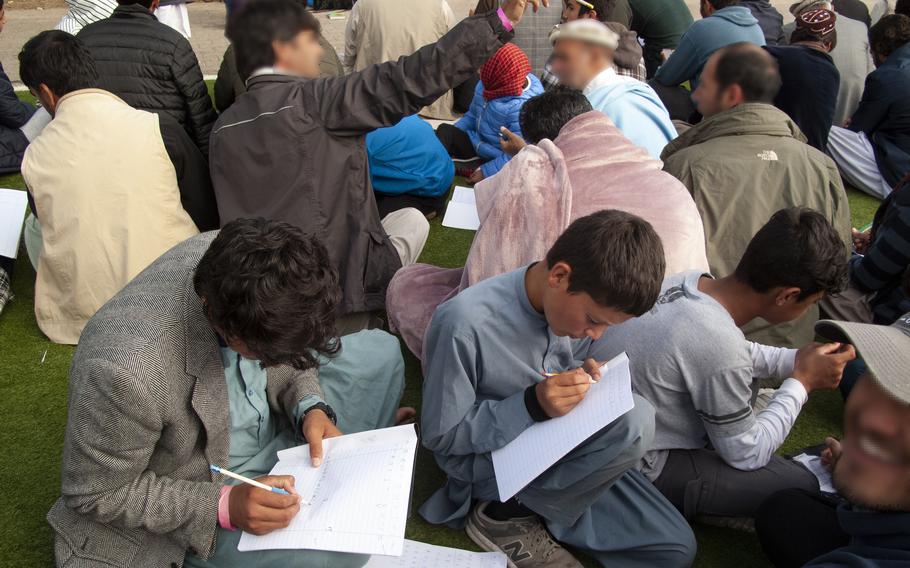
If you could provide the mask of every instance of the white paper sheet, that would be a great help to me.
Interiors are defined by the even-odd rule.
[[[398,556],[402,553],[417,441],[414,425],[396,427],[371,431],[324,440],[324,462],[320,468],[312,468],[308,444],[278,452],[279,461],[272,470],[271,475],[294,475],[296,488],[302,499],[301,510],[288,527],[262,536],[243,533],[237,550],[244,551],[279,549],[309,549]]]
[[[828,470],[821,462],[820,457],[804,453],[792,458],[797,462],[801,463],[815,475],[818,480],[821,492],[837,494],[837,491],[833,484],[833,480],[831,474]]]
[[[451,200],[447,208],[442,224],[445,227],[478,231],[480,226],[480,222],[476,204],[475,194],[473,189],[460,186],[456,186]]]
[[[16,259],[26,210],[28,204],[27,195],[25,191],[0,188],[0,256]]]
[[[480,553],[437,546],[405,539],[403,553],[401,557],[379,556],[374,554],[363,568],[506,568],[507,564],[506,555],[497,552],[489,553]]]
[[[534,424],[506,446],[492,453],[492,459],[501,502],[507,501],[572,450],[634,407],[628,356],[623,352],[601,368],[601,380],[591,387],[585,398],[567,415]]]

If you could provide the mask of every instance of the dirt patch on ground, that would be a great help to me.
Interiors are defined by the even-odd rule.
[[[66,6],[64,0],[5,0],[4,5],[5,9],[18,10],[28,10],[54,8],[65,8]]]

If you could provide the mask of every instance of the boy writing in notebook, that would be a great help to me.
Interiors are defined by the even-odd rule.
[[[490,453],[508,444],[532,424],[569,413],[585,397],[593,378],[599,379],[598,364],[578,352],[584,338],[599,338],[606,328],[647,312],[656,300],[666,264],[660,239],[647,221],[621,211],[602,211],[575,221],[555,243],[545,260],[469,287],[437,310],[426,336],[422,424],[423,441],[449,480],[420,510],[427,521],[465,527],[468,534],[483,549],[507,553],[511,565],[522,568],[582,566],[559,542],[581,549],[605,565],[628,568],[688,566],[693,561],[695,545],[691,530],[679,514],[635,468],[650,440],[654,423],[653,408],[636,396],[635,408],[576,448],[507,502],[500,502]]]
[[[590,352],[605,359],[626,351],[630,358],[634,391],[649,400],[657,410],[655,437],[642,463],[642,470],[686,517],[751,517],[766,498],[783,489],[819,490],[815,476],[800,464],[776,455],[812,390],[836,388],[846,363],[855,357],[852,346],[811,344],[799,350],[771,347],[747,341],[739,327],[760,316],[775,324],[795,320],[826,295],[839,293],[846,281],[847,259],[845,245],[825,216],[809,209],[793,208],[781,210],[753,237],[733,275],[716,279],[699,271],[674,275],[665,280],[662,293],[652,311],[635,321],[605,333]],[[760,378],[777,378],[784,382],[763,411],[752,409]]]

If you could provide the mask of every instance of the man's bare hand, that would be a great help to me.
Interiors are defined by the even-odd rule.
[[[851,345],[836,343],[821,344],[811,343],[797,352],[793,377],[801,382],[808,392],[837,388],[841,380],[845,365],[856,357],[855,349]]]
[[[481,168],[477,168],[470,176],[467,181],[472,184],[476,184],[486,178]]]
[[[500,131],[502,135],[506,139],[500,138],[500,146],[503,151],[510,156],[514,156],[520,152],[526,145],[526,142],[519,136],[511,132],[505,127],[501,127]]]
[[[592,358],[588,358],[590,359],[585,360],[582,368],[595,382],[601,380],[601,373],[600,369],[604,364],[603,362],[599,362]]]
[[[855,251],[860,254],[865,254],[871,242],[871,230],[861,232],[854,228],[852,231],[852,240]]]
[[[229,512],[231,523],[246,532],[256,535],[263,535],[275,530],[287,527],[300,509],[300,498],[294,488],[294,478],[290,476],[265,476],[256,480],[272,487],[285,489],[291,495],[281,495],[247,484],[242,484],[232,487],[229,496]]]
[[[820,457],[821,463],[829,472],[833,472],[833,470],[842,453],[842,447],[840,442],[836,439],[832,437],[827,437],[826,442],[827,448],[821,452]]]
[[[342,433],[322,410],[317,409],[306,412],[302,427],[302,433],[310,447],[311,460],[313,467],[318,467],[321,465],[323,456],[323,440],[329,438],[341,436]]]
[[[501,7],[506,16],[512,22],[513,26],[518,24],[523,16],[527,7],[530,5],[536,14],[540,6],[549,7],[549,0],[505,0]]]
[[[558,417],[568,413],[583,400],[591,385],[591,376],[582,369],[576,369],[562,374],[550,376],[537,384],[535,388],[538,401],[546,414],[551,417]]]

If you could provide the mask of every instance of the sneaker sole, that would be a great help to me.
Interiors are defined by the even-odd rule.
[[[465,533],[470,539],[482,549],[488,552],[498,552],[506,555],[507,565],[508,568],[519,568],[509,558],[507,553],[484,536],[482,532],[475,528],[474,523],[469,520],[465,527]]]

